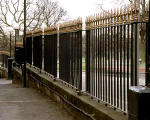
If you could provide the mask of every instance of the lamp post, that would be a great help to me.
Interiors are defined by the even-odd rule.
[[[11,57],[11,31],[10,33],[10,59]]]
[[[23,72],[24,78],[24,87],[26,87],[26,0],[24,0],[24,37],[23,41],[24,53],[24,68]]]

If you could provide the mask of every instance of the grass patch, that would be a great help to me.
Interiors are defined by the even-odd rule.
[[[82,70],[85,71],[86,69],[86,65],[85,58],[82,58]],[[57,70],[59,70],[59,60],[57,63]]]

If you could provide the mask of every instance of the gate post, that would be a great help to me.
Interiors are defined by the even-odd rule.
[[[130,88],[130,89],[128,93],[128,120],[150,120],[150,117],[148,109],[150,108],[150,88],[139,86],[133,86],[131,87]]]
[[[146,22],[146,50],[145,48],[146,52],[146,77],[145,79],[146,85],[145,87],[139,86],[134,86],[130,87],[128,94],[128,120],[150,120],[150,117],[149,112],[150,111],[146,110],[150,108],[150,101],[149,103],[150,99],[150,11],[149,13],[149,20],[147,24]],[[149,7],[150,5],[150,0],[149,1]]]

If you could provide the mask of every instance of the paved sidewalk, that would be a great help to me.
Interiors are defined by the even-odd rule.
[[[8,80],[0,79],[0,120],[74,120],[72,116],[58,104],[52,100],[51,100],[47,97],[43,95],[37,91],[31,88],[21,88],[11,84],[12,81]]]

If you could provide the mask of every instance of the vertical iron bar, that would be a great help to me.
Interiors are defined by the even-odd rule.
[[[103,28],[100,28],[100,98],[102,101],[102,82],[103,78],[102,73],[103,69],[102,62],[102,52],[103,54],[102,47],[103,43],[102,42],[102,38],[103,40],[102,35],[103,37],[102,32]]]
[[[71,84],[71,80],[72,82],[71,77],[71,73],[70,75],[71,67],[70,69],[71,61],[71,45],[70,47],[71,43],[71,33],[69,32],[70,33],[66,33],[66,40],[67,44],[66,49],[67,47],[66,53],[68,57],[67,60],[67,73],[66,74],[68,79],[68,83]]]
[[[97,47],[98,44],[97,39],[98,41],[97,36],[97,27],[95,30],[96,34],[95,32],[95,67],[96,71],[95,76],[96,80],[95,78],[95,95],[97,98],[97,83],[98,85],[97,79],[98,81],[97,74],[98,71],[97,66],[97,61],[98,63],[97,58],[97,52],[98,48]],[[97,26],[97,21],[96,24]]]
[[[126,36],[127,32],[126,34],[126,25],[123,26],[124,31],[123,29],[124,34],[123,32],[124,36],[123,34],[124,38],[123,36],[124,43],[122,43],[124,46],[123,50],[124,48],[123,52],[124,50],[124,55],[123,60],[124,58],[123,63],[123,68],[124,66],[123,73],[123,99],[124,97],[123,102],[124,103],[123,106],[124,106],[123,111],[125,111],[125,109],[126,103],[125,105],[126,101],[126,86],[127,88],[126,79],[127,81],[126,76],[126,68],[127,70],[126,61],[127,61],[126,58],[126,50],[127,52],[126,46],[127,46],[126,39],[127,39]],[[128,54],[129,53],[127,53],[127,54]]]
[[[138,41],[137,34],[138,23],[135,23],[135,38],[134,42],[135,46],[134,44],[135,48],[134,53],[135,51],[134,55],[135,53],[134,57],[135,55],[135,61],[134,66],[135,66],[134,70],[135,68],[134,73],[135,71],[134,76],[135,76],[134,79],[134,86],[137,86],[138,80],[137,82],[138,76],[137,78],[138,73],[137,75],[138,71],[138,67],[137,69],[138,63],[138,58],[137,54],[138,56],[137,49],[138,45],[137,47],[138,44],[136,43],[138,42],[137,39]]]
[[[130,63],[130,58],[131,50],[130,52],[131,47],[130,49],[131,44],[130,46],[130,39],[131,41],[130,37],[131,25],[127,25],[127,29],[128,27],[127,32],[127,84],[126,82],[127,86],[127,91],[126,89],[127,92],[125,97],[126,99],[125,101],[127,101],[128,89],[129,91],[129,82],[130,78],[128,77],[130,77],[129,73],[130,75],[130,66],[131,68]],[[125,103],[124,110],[127,110],[127,103]]]
[[[70,55],[71,53],[70,60],[70,81],[71,85],[74,85],[73,78],[73,32],[71,32],[70,35]]]
[[[119,32],[119,26],[117,24],[117,52],[116,50],[117,54],[117,68],[116,66],[117,70],[117,109],[119,106],[119,34],[120,30]]]
[[[73,45],[72,50],[73,55],[72,53],[73,58],[72,62],[73,60],[73,68],[72,66],[73,70],[72,68],[73,74],[73,79],[72,77],[73,82],[73,86],[75,86],[75,75],[74,71],[75,61],[75,56],[74,52],[75,44],[75,33],[73,31],[73,38],[72,43],[73,44],[72,47]]]
[[[98,90],[98,102],[101,102],[99,101],[100,97],[100,28],[98,28],[98,34],[97,32],[98,42],[98,48],[97,52],[98,50],[97,54],[98,66],[98,86],[97,84]],[[98,24],[99,26],[99,23]]]
[[[92,34],[91,39],[92,37],[91,41],[92,39],[92,46],[91,50],[92,48],[91,55],[91,59],[92,63],[91,68],[92,66],[92,72],[91,73],[92,75],[91,78],[92,76],[91,80],[91,84],[92,88],[91,86],[92,94],[92,96],[94,96],[94,89],[93,91],[94,87],[93,89],[94,83],[94,56],[93,58],[94,54],[94,30],[93,29],[91,30]],[[93,98],[94,97],[92,97],[92,98]]]
[[[82,75],[81,74],[83,73],[80,72],[82,68],[81,69],[82,62],[80,62],[80,56],[81,58],[82,60],[82,55],[81,57],[82,52],[80,51],[81,49],[82,43],[79,42],[81,42],[80,38],[81,40],[80,35],[81,37],[80,33],[81,35],[80,31],[77,31],[76,34],[76,74],[77,88],[79,92],[81,91],[82,87]]]
[[[122,70],[122,59],[123,61],[122,56],[123,58],[122,52],[123,42],[121,41],[123,41],[122,37],[123,39],[122,30],[123,32],[122,28],[123,26],[121,24],[120,29],[120,107],[122,110],[122,76],[123,78],[122,73],[123,75]],[[125,67],[124,65],[123,67]],[[124,39],[124,41],[125,41],[125,40]]]
[[[91,43],[90,48],[90,92],[92,96],[93,92],[93,90],[92,92],[93,86],[93,30],[90,30],[90,45]]]
[[[105,101],[107,104],[108,100],[107,102],[108,98],[107,97],[108,85],[107,87],[108,81],[107,83],[108,77],[108,73],[107,75],[108,71],[107,63],[108,55],[108,28],[106,25],[105,30]]]
[[[116,39],[116,26],[114,26],[114,63],[113,67],[114,75],[114,107],[116,107],[116,45],[115,47]]]
[[[80,35],[79,39],[80,38],[79,42],[80,48],[79,54],[80,52],[79,59],[80,64],[79,62],[80,65],[80,69],[79,67],[80,71],[79,70],[80,74],[79,72],[80,77],[79,75],[80,79],[80,90],[82,90],[82,42],[83,44],[82,37],[82,31],[83,30],[79,31],[79,37]]]
[[[75,86],[77,89],[77,84],[76,75],[77,77],[76,72],[77,74],[76,69],[77,67],[76,62],[76,58],[77,52],[76,51],[77,43],[77,39],[76,32],[74,32],[74,38],[75,36],[74,43],[74,76]]]
[[[98,36],[97,31],[98,33],[98,28],[96,28],[96,96],[98,99],[98,85],[97,87],[98,83]],[[97,27],[97,23],[96,21],[96,25]]]
[[[61,71],[62,65],[62,43],[61,45],[62,34],[59,34],[59,78],[61,78],[61,77],[62,69]]]
[[[134,76],[135,78],[134,73],[134,53],[133,55],[134,48],[134,44],[133,31],[134,24],[131,24],[131,86],[135,85],[134,84]]]
[[[75,43],[75,78],[76,84],[76,88],[78,88],[78,61],[77,58],[78,60],[78,55],[77,51],[78,47],[77,49],[78,45],[78,34],[79,33],[75,32],[76,36]]]
[[[95,59],[96,61],[95,56],[96,48],[95,50],[96,44],[96,39],[95,34],[96,36],[96,31],[94,27],[93,32],[93,95],[95,98],[95,89],[96,75],[96,70],[95,63],[96,62]],[[94,23],[93,22],[93,24],[94,24]]]
[[[78,85],[77,80],[77,66],[78,68],[77,63],[77,47],[78,41],[76,40],[78,40],[77,36],[77,32],[75,32],[75,50],[74,48],[75,54],[75,65],[74,69],[75,73],[75,78],[76,88],[78,88],[78,86],[77,83]]]
[[[111,26],[111,37],[110,41],[111,43],[110,44],[111,48],[110,46],[111,57],[110,55],[111,58],[110,71],[111,85],[111,103],[113,106],[113,96],[114,98],[113,93],[113,34],[114,36],[113,31],[113,26]]]
[[[78,30],[77,35],[77,80],[78,86],[77,87],[79,90],[80,85],[79,81],[80,83],[80,58],[79,60],[80,56],[79,51],[80,53],[79,49],[80,51],[80,35]]]
[[[68,33],[66,33],[66,41],[67,45],[66,43],[67,47],[66,45],[67,51],[66,49],[67,57],[67,66],[66,70],[67,68],[66,73],[67,79],[67,83],[70,83],[70,73],[69,75],[70,71],[70,52],[69,48],[70,44],[70,34]]]
[[[105,99],[105,94],[104,90],[105,90],[104,84],[105,78],[105,66],[104,64],[105,60],[104,62],[105,58],[104,60],[105,53],[105,49],[104,51],[105,45],[105,33],[104,32],[105,30],[103,26],[103,102],[105,100],[104,97]]]
[[[44,70],[44,38],[45,40],[44,35],[44,30],[42,30],[41,40],[42,46],[42,54],[41,58],[42,56],[41,60],[42,64],[41,69]],[[54,47],[53,45],[52,49]],[[54,52],[53,53],[54,55]],[[53,67],[53,66],[52,65],[52,67]]]
[[[74,50],[73,48],[74,56],[74,69],[73,67],[74,75],[74,80],[73,78],[74,82],[74,86],[77,87],[76,76],[76,32],[74,32]]]
[[[81,90],[80,83],[81,82],[80,79],[80,64],[81,66],[80,61],[80,52],[81,54],[80,47],[80,43],[81,45],[80,40],[80,31],[78,31],[77,34],[77,78],[78,88],[79,92]],[[81,55],[81,57],[82,57],[82,56]]]
[[[110,38],[111,32],[110,34],[111,30],[110,32],[110,26],[108,26],[108,68],[107,66],[108,72],[107,71],[108,75],[107,73],[108,77],[108,101],[109,105],[111,100],[110,99],[110,92],[111,88],[110,83],[110,51],[111,43]]]
[[[74,36],[74,32],[72,32],[72,49],[71,47],[72,51],[72,81],[73,85],[72,83],[73,87],[75,85],[74,78],[74,40],[75,40]]]
[[[57,38],[57,34],[53,35],[55,36],[54,42],[54,46],[53,47],[55,52],[53,58],[54,56],[54,65],[53,63],[54,67],[54,71],[53,74],[56,78],[57,76],[57,57],[58,59],[57,52],[58,49],[57,48],[58,39]]]

